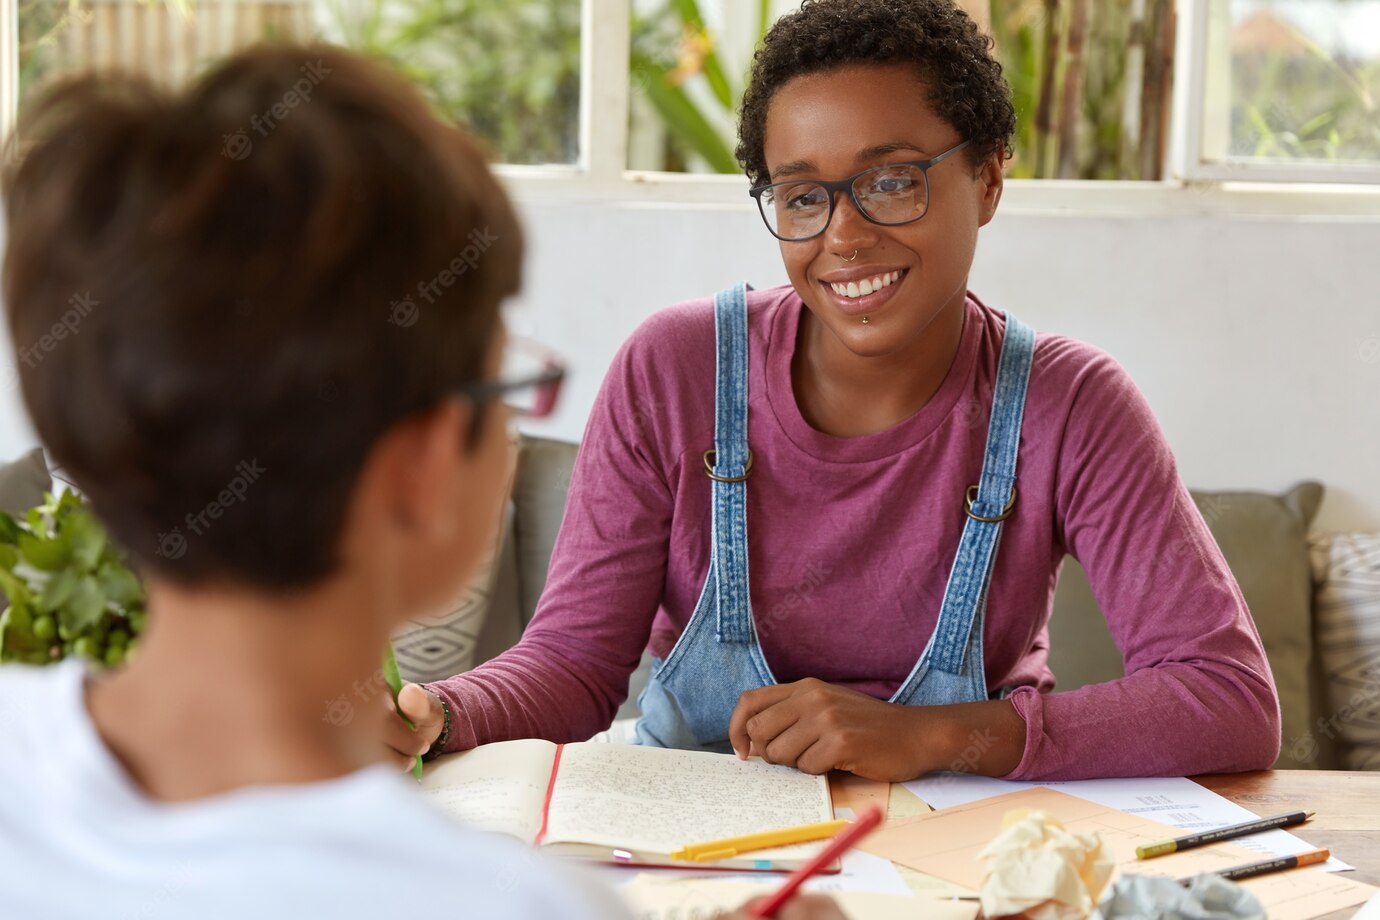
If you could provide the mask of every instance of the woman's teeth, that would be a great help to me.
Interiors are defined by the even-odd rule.
[[[899,280],[901,274],[900,270],[891,272],[857,282],[850,282],[843,284],[830,282],[830,286],[835,293],[848,298],[856,298],[870,294],[890,285]]]

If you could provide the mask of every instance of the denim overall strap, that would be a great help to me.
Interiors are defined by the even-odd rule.
[[[716,337],[716,396],[713,473],[720,478],[712,482],[713,566],[717,581],[716,639],[720,642],[748,643],[752,631],[747,573],[746,476],[750,469],[747,436],[748,391],[748,360],[746,284],[741,282],[717,293],[714,298]]]
[[[638,699],[640,715],[635,727],[635,744],[728,753],[728,722],[742,692],[776,683],[757,639],[750,608],[745,479],[752,464],[747,446],[748,356],[745,286],[739,285],[715,296],[717,367],[715,453],[706,460],[706,472],[712,474],[712,525],[710,562],[700,597],[684,630],[664,660],[653,657],[652,672]]]
[[[930,665],[937,670],[957,675],[969,650],[974,624],[982,621],[1004,518],[1015,498],[1016,470],[1024,408],[1035,339],[1034,331],[1008,313],[994,394],[982,472],[947,585],[930,651]]]

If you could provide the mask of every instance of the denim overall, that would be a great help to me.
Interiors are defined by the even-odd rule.
[[[714,296],[717,355],[715,450],[705,454],[705,467],[712,480],[712,554],[706,581],[689,623],[664,661],[655,661],[649,682],[639,698],[641,716],[635,726],[637,744],[729,753],[728,721],[742,692],[776,683],[765,659],[754,626],[749,599],[746,484],[753,463],[747,442],[748,372],[746,286],[741,283]],[[889,702],[910,705],[935,705],[988,699],[983,660],[983,616],[1003,521],[1014,510],[1017,453],[1034,342],[1034,331],[1008,314],[980,482],[967,492],[967,520],[950,574],[935,631],[910,673]]]

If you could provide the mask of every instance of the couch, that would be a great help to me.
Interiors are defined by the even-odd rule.
[[[1278,768],[1329,768],[1340,763],[1336,742],[1313,728],[1330,709],[1314,649],[1313,580],[1308,542],[1310,526],[1323,497],[1323,486],[1307,481],[1279,496],[1253,492],[1193,492],[1195,499],[1238,580],[1261,633],[1281,697],[1283,740]],[[474,585],[466,604],[473,665],[489,659],[514,643],[533,614],[545,584],[547,566],[564,511],[566,492],[578,447],[574,444],[523,436],[506,524],[493,562]],[[1062,690],[1119,678],[1123,673],[1121,656],[1114,645],[1082,568],[1068,557],[1059,579],[1050,626],[1050,665]],[[636,716],[636,698],[646,678],[650,660],[645,655],[618,718]],[[444,675],[439,672],[413,676],[430,679]]]
[[[1240,584],[1263,639],[1281,697],[1284,730],[1278,768],[1325,768],[1380,769],[1380,534],[1356,534],[1310,539],[1309,529],[1323,497],[1322,485],[1307,481],[1278,496],[1255,492],[1193,492],[1195,499]],[[431,680],[457,673],[496,656],[518,641],[544,589],[547,567],[563,514],[577,445],[527,436],[521,439],[511,498],[494,556],[445,616],[410,623],[394,636],[400,668],[409,680]],[[1121,677],[1122,664],[1082,568],[1069,557],[1059,578],[1050,625],[1050,665],[1062,690]],[[0,466],[0,509],[16,514],[40,502],[53,483],[41,450]],[[626,720],[637,716],[636,700],[651,665],[645,654],[617,719]]]

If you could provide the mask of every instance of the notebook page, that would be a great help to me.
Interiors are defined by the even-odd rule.
[[[757,883],[734,880],[699,878],[678,879],[642,874],[623,886],[620,892],[636,920],[713,920],[722,911],[730,911],[773,892],[780,882]],[[856,891],[829,892],[846,917],[859,920],[975,920],[980,906],[976,900],[964,901],[921,899],[915,896]]]
[[[623,745],[581,744],[565,746],[549,810],[546,842],[586,843],[666,854],[687,844],[773,829],[833,820],[827,777],[807,775],[789,767],[764,763],[758,759],[740,761],[733,755]]]
[[[427,765],[420,787],[423,795],[436,807],[471,827],[508,834],[531,844],[540,829],[542,811],[557,746],[544,740],[518,740],[484,745],[469,751],[444,756]]]

